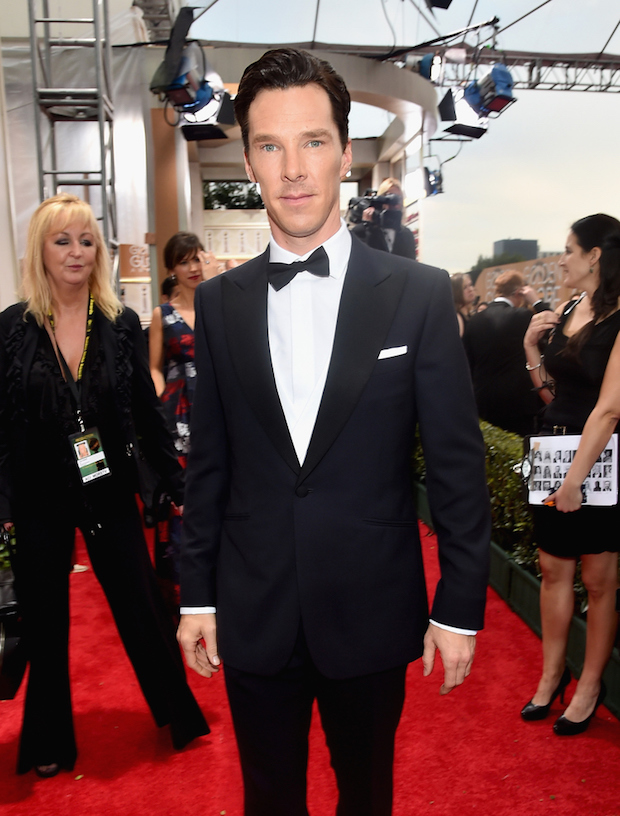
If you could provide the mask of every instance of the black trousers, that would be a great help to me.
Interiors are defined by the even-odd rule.
[[[104,484],[102,479],[101,487],[91,493],[94,502],[86,509],[79,494],[56,502],[46,501],[18,509],[15,515],[17,550],[15,569],[17,591],[24,619],[30,666],[17,769],[22,774],[35,765],[58,763],[69,770],[73,767],[77,754],[72,713],[69,676],[69,574],[76,526],[82,529],[94,571],[106,595],[120,635],[146,700],[158,726],[170,724],[174,747],[181,748],[195,737],[210,731],[188,685],[172,622],[159,592],[144,538],[141,521],[133,494]],[[105,644],[99,642],[95,628],[92,634],[92,645],[105,659]]]
[[[353,679],[333,680],[324,676],[315,668],[301,632],[293,656],[286,668],[274,676],[266,677],[243,672],[225,665],[225,678],[242,767],[245,796],[244,816],[308,816],[306,801],[306,776],[308,753],[308,739],[313,701],[317,702],[340,794],[335,816],[390,816],[392,809],[394,740],[404,701],[406,666]]]

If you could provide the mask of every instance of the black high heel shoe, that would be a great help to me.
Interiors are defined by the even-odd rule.
[[[521,717],[526,721],[537,721],[545,719],[548,715],[552,704],[559,695],[562,703],[564,703],[564,694],[567,687],[570,683],[572,678],[570,671],[566,666],[558,685],[552,694],[548,704],[544,705],[536,705],[531,701],[526,704],[521,711]]]
[[[586,718],[579,722],[575,722],[562,715],[558,718],[554,724],[553,729],[556,734],[560,736],[565,736],[581,734],[586,731],[600,704],[604,701],[606,694],[606,689],[605,685],[601,680],[601,688],[592,713]]]

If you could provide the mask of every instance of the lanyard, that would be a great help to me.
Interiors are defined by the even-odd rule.
[[[48,314],[48,318],[52,332],[51,335],[57,356],[75,403],[76,416],[80,430],[85,432],[85,426],[83,421],[81,409],[80,390],[79,386],[83,372],[84,365],[92,331],[94,307],[94,301],[91,293],[89,296],[89,300],[87,321],[85,343],[78,370],[77,383],[73,376],[67,363],[56,341],[55,334],[55,327],[53,315],[50,309]]]

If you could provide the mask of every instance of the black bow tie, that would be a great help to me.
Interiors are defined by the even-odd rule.
[[[329,259],[323,247],[321,246],[311,254],[307,260],[303,261],[296,261],[290,264],[270,262],[267,273],[269,282],[277,292],[288,284],[295,276],[298,272],[307,271],[314,275],[321,277],[329,277]]]

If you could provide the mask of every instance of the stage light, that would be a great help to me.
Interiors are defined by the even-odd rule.
[[[221,127],[229,127],[235,124],[232,102],[229,94],[224,89],[220,76],[209,67],[202,47],[196,42],[186,42],[186,36],[193,21],[193,8],[185,7],[180,10],[173,26],[165,56],[155,73],[151,82],[150,89],[175,110],[179,119],[170,125],[180,124],[186,139],[227,138]]]
[[[443,69],[443,60],[439,54],[428,53],[421,58],[409,54],[405,59],[405,66],[413,72],[418,73],[424,78],[436,84],[441,84]]]
[[[424,166],[424,179],[426,195],[428,197],[438,194],[443,193],[443,182],[441,170],[431,170]]]
[[[488,116],[491,112],[498,115],[516,100],[512,92],[514,82],[506,66],[501,64],[496,64],[491,69],[482,79],[470,83],[465,90],[465,98],[468,104],[480,115]]]
[[[462,91],[458,91],[454,95],[452,90],[448,90],[438,107],[442,121],[453,123],[443,132],[472,139],[478,139],[487,132],[487,120],[478,116],[466,101]]]
[[[454,97],[451,90],[448,90],[438,106],[439,113],[442,121],[456,121],[456,114],[454,101]]]
[[[189,141],[198,141],[227,138],[226,130],[235,125],[234,109],[231,96],[226,90],[214,92],[213,98],[201,109],[195,113],[183,113],[181,119],[181,130],[185,139]]]

